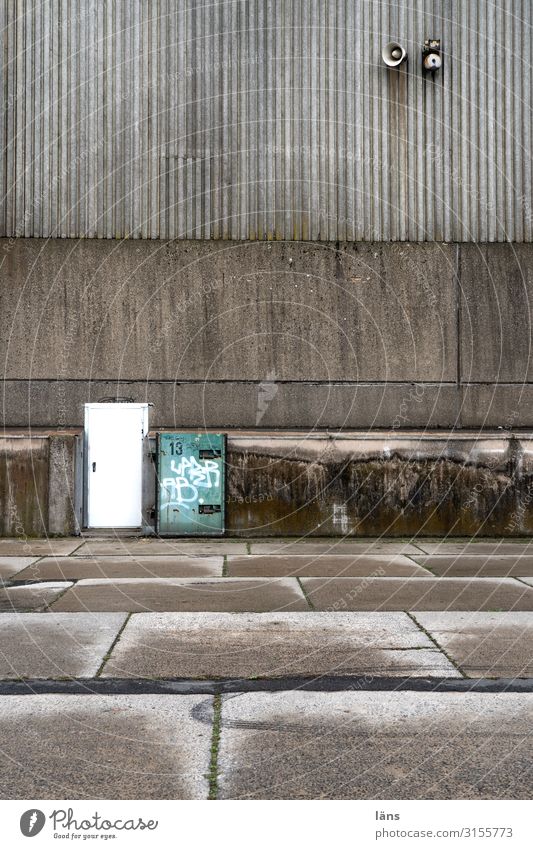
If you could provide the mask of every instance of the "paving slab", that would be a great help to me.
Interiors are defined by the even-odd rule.
[[[87,539],[76,552],[76,556],[113,555],[132,555],[138,557],[158,555],[213,556],[222,556],[226,554],[247,554],[247,546],[245,542],[227,541],[222,539],[213,541],[197,540],[141,538],[132,539],[126,538],[121,539],[112,538],[108,539]]]
[[[526,542],[493,541],[485,542],[458,541],[454,542],[444,541],[437,541],[427,542],[422,539],[417,542],[417,546],[424,552],[428,554],[454,555],[459,554],[479,556],[482,555],[515,555],[526,554],[533,555],[533,540]]]
[[[345,610],[510,610],[533,610],[533,589],[514,579],[462,578],[372,578],[302,578],[301,583],[312,605],[318,610],[340,611]]]
[[[414,617],[432,636],[467,676],[477,678],[484,677],[533,678],[533,613],[525,612],[449,612],[443,613],[417,612]]]
[[[209,767],[211,727],[208,721],[212,701],[204,696],[104,696],[87,694],[83,695],[1,696],[0,701],[0,733],[2,740],[2,758],[0,764],[0,796],[6,799],[206,799],[208,791],[206,775]],[[201,702],[206,721],[200,722],[193,717]]]
[[[38,562],[39,558],[35,557],[0,557],[0,580],[6,581],[11,579],[15,575],[28,567],[33,563]]]
[[[349,540],[332,538],[327,540],[318,541],[306,540],[297,540],[285,541],[274,538],[268,541],[257,542],[251,541],[250,546],[250,554],[284,554],[366,554],[420,554],[420,549],[409,542],[389,540],[371,540],[365,539]]]
[[[258,612],[280,610],[309,610],[308,605],[296,579],[243,579],[236,578],[215,580],[201,579],[124,579],[106,580],[92,579],[80,581],[59,599],[53,610],[58,611],[130,611],[134,612],[194,611]]]
[[[103,670],[103,677],[132,678],[215,678],[344,675],[371,674],[385,676],[459,676],[456,669],[405,613],[374,614],[286,613],[231,614],[209,613],[134,614],[129,621]]]
[[[283,692],[246,694],[223,697],[219,759],[219,796],[225,799],[531,799],[533,780],[533,694],[444,694],[356,692],[329,693]]]
[[[292,554],[288,555],[267,555],[227,556],[227,572],[229,576],[251,577],[255,576],[264,577],[317,576],[322,577],[375,576],[408,576],[431,577],[431,573],[415,563],[406,556],[381,554],[375,555],[358,554],[340,555],[303,555]]]
[[[126,618],[126,614],[115,614],[49,613],[5,613],[0,616],[0,679],[34,678],[95,677],[104,659]]]
[[[427,569],[432,573],[439,576],[454,577],[484,577],[533,576],[533,555],[523,555],[519,553],[507,555],[473,555],[469,554],[413,556],[414,561]]]
[[[202,577],[218,577],[222,576],[223,557],[153,556],[140,558],[132,555],[119,557],[81,557],[43,558],[17,575],[16,580],[33,579],[37,580],[66,579],[78,580],[88,578],[143,578]]]
[[[0,614],[5,611],[24,611],[39,610],[49,605],[56,599],[68,588],[72,586],[72,582],[49,582],[22,586],[6,587],[0,588]]]
[[[77,537],[71,538],[55,538],[43,539],[21,538],[0,538],[0,557],[12,556],[17,557],[64,556],[69,555],[82,544],[81,538]]]
[[[524,577],[520,579],[523,583],[529,586],[533,586],[533,577]]]

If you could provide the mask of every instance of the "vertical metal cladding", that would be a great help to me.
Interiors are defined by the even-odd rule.
[[[5,236],[135,238],[358,240],[532,241],[533,230],[531,154],[532,130],[532,0],[318,0],[85,0],[0,0],[2,67],[1,87],[0,234]],[[445,68],[433,78],[421,72],[421,47],[426,37],[442,38]],[[409,50],[409,63],[391,72],[381,62],[381,47],[394,38]]]

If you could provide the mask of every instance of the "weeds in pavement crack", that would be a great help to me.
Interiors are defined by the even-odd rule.
[[[209,787],[208,800],[216,800],[218,797],[218,762],[219,746],[221,730],[221,718],[222,700],[220,694],[215,694],[213,701],[213,719],[209,771],[208,775]]]

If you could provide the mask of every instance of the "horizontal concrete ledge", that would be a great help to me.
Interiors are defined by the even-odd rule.
[[[531,428],[533,424],[533,384],[528,382],[504,383],[493,382],[465,383],[438,382],[405,379],[400,381],[289,381],[275,380],[275,395],[260,417],[261,429],[295,429],[299,430],[416,428],[439,429]],[[213,381],[197,380],[104,380],[98,377],[66,381],[52,376],[43,379],[15,378],[3,380],[3,402],[2,425],[9,428],[65,428],[83,426],[84,404],[112,398],[123,398],[152,404],[149,423],[156,428],[229,429],[258,427],[258,398],[265,379]]]
[[[85,679],[55,680],[30,679],[0,682],[0,696],[53,694],[74,695],[155,695],[159,694],[180,695],[211,695],[231,693],[264,692],[286,692],[298,690],[313,692],[348,692],[366,691],[389,692],[406,691],[421,692],[494,693],[533,693],[533,679],[522,679],[506,678],[490,679],[393,677],[351,676],[326,676],[318,678],[304,678],[292,677],[261,679],[231,679],[209,680],[174,679]]]

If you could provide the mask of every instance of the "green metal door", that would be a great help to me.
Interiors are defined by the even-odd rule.
[[[161,433],[157,437],[158,494],[157,527],[160,536],[212,536],[224,534],[224,516],[225,438],[223,434]]]

